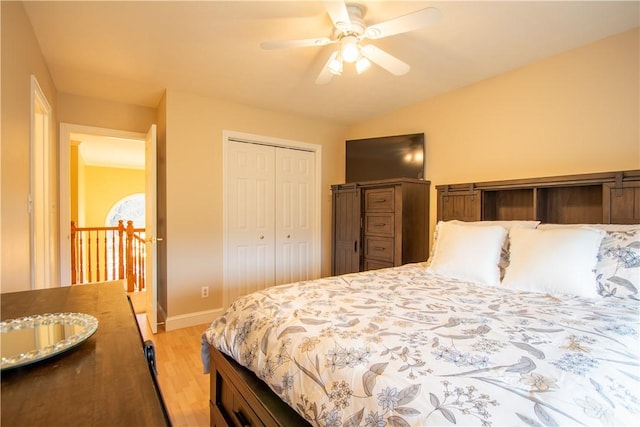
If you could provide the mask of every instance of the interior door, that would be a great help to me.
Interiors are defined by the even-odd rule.
[[[226,147],[226,172],[225,176],[226,206],[226,224],[225,228],[226,238],[224,282],[227,301],[232,301],[245,294],[274,285],[274,207],[275,147],[243,142],[229,141]]]
[[[156,156],[157,146],[156,125],[152,124],[145,138],[145,243],[146,251],[145,274],[145,286],[146,290],[145,301],[145,310],[147,319],[152,333],[157,333],[157,304],[158,300],[157,283],[157,242],[162,239],[157,237],[157,177]]]
[[[275,284],[280,284],[312,279],[313,274],[313,244],[315,201],[314,193],[315,185],[315,156],[314,152],[292,149],[276,148],[275,203],[275,263]]]

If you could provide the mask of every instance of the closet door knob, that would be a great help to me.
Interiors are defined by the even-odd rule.
[[[287,239],[291,239],[289,238],[292,236],[288,235],[286,237]]]
[[[263,240],[264,238],[263,234],[262,236],[261,234],[260,239]]]

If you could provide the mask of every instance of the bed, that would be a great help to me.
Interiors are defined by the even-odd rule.
[[[538,220],[462,221],[450,220],[437,222],[432,253],[427,262],[277,286],[239,298],[203,333],[204,368],[211,371],[211,425],[415,426],[446,425],[636,425],[640,415],[640,225],[542,224]]]

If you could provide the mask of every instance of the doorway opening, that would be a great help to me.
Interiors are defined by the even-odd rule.
[[[134,194],[145,193],[145,134],[62,123],[60,134],[60,237],[60,283],[72,284],[73,273],[71,227],[72,220],[76,227],[94,228],[105,227],[111,208],[120,200]]]
[[[73,173],[77,173],[77,159],[72,163],[74,156],[78,156],[76,141],[94,138],[109,138],[110,150],[102,151],[105,157],[116,156],[121,166],[126,164],[128,169],[137,169],[130,164],[133,160],[144,177],[142,189],[130,189],[130,193],[145,193],[145,238],[140,239],[144,249],[144,292],[131,292],[134,308],[137,313],[144,312],[152,333],[156,333],[158,315],[157,264],[156,247],[161,238],[155,236],[157,219],[156,201],[157,197],[157,168],[156,145],[157,134],[156,125],[152,124],[147,133],[142,133],[72,124],[60,123],[59,163],[59,228],[60,232],[59,245],[59,281],[64,286],[71,286],[71,220],[73,214],[88,221],[89,212],[84,204],[72,205],[72,188],[80,188],[86,197],[95,193],[104,194],[112,190],[113,184],[108,178],[95,180],[97,188],[83,188],[71,185]],[[104,209],[102,216],[98,215],[95,223],[105,224],[108,209]],[[143,155],[123,154],[123,150],[134,148]],[[73,178],[79,183],[78,177]],[[126,287],[131,287],[127,281]],[[120,149],[113,149],[117,145]]]

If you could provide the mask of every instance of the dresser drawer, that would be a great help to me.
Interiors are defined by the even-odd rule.
[[[234,394],[233,405],[233,411],[231,415],[234,423],[237,427],[264,427],[264,425],[259,418],[249,406],[246,401],[239,396],[239,394]]]
[[[394,229],[395,215],[392,213],[365,213],[365,224],[364,231],[366,235],[371,235],[387,237],[394,237]]]
[[[374,189],[365,190],[365,212],[394,212],[394,201],[395,191],[393,187],[388,188]]]
[[[380,269],[393,267],[395,265],[391,262],[387,262],[369,259],[365,259],[364,262],[364,271]]]
[[[215,402],[210,401],[213,424],[217,427],[264,427],[263,423],[231,383],[219,372],[213,372],[212,375],[218,375],[216,382],[216,387]]]
[[[394,238],[389,238],[365,237],[364,256],[365,260],[370,259],[389,262],[393,263],[394,257]]]

